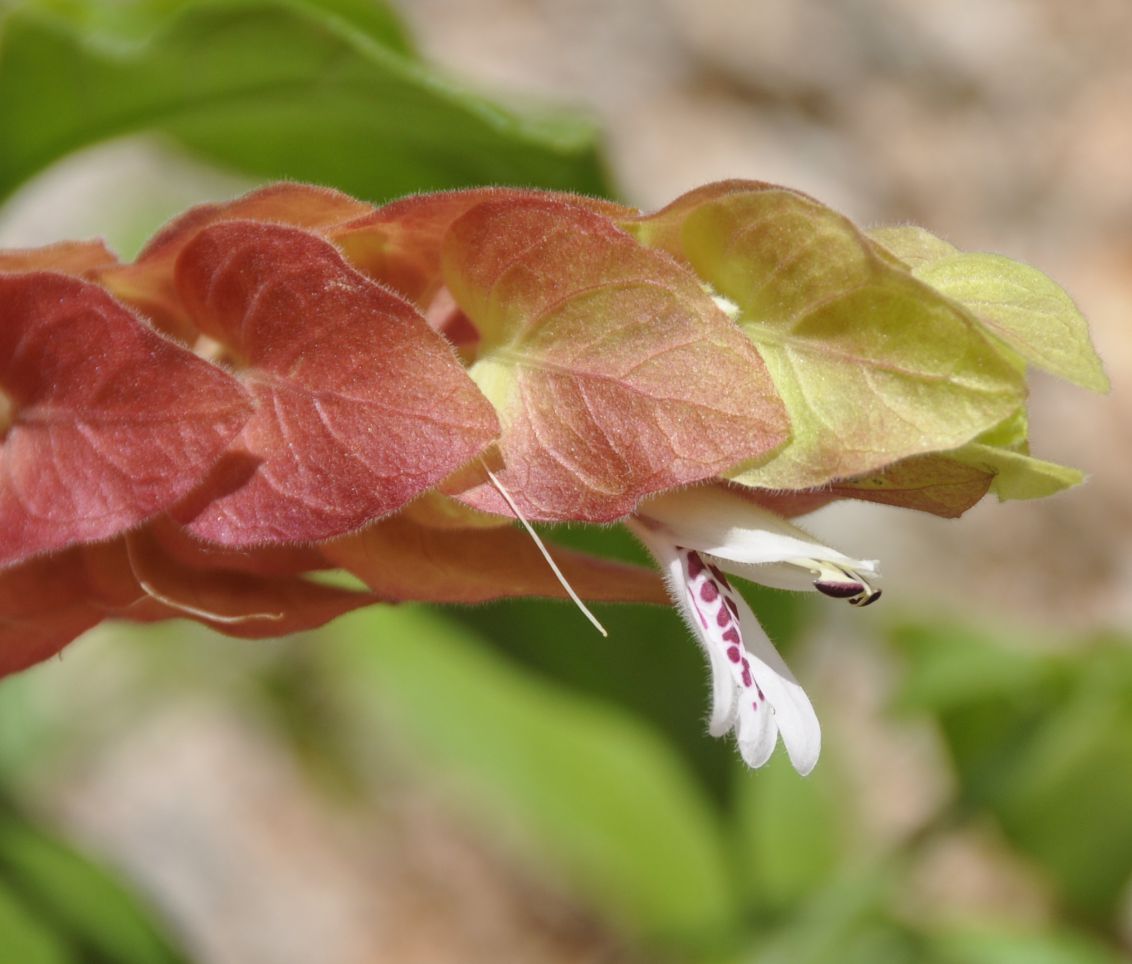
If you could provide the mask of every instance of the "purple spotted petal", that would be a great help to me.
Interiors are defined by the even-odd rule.
[[[695,550],[671,545],[641,527],[634,528],[665,569],[670,592],[709,660],[713,683],[713,704],[709,732],[719,737],[734,727],[743,759],[754,768],[767,762],[780,735],[795,769],[805,775],[815,766],[820,750],[820,727],[812,705],[768,639],[745,600],[731,587],[724,574]]]

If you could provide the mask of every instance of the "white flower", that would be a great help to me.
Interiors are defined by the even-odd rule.
[[[741,595],[732,588],[723,570],[771,587],[816,590],[859,606],[868,605],[881,595],[868,579],[876,574],[876,562],[853,559],[812,539],[807,533],[724,486],[713,485],[665,494],[643,502],[630,526],[664,569],[670,593],[708,657],[713,679],[713,704],[709,730],[719,737],[734,729],[743,759],[752,767],[762,766],[770,757],[780,735],[794,769],[804,775],[812,771],[820,752],[820,725],[808,697],[791,674]]]

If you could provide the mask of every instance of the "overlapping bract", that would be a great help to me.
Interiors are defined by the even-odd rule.
[[[1074,471],[1030,458],[1026,447],[1025,374],[1027,361],[1095,390],[1106,386],[1083,321],[1064,292],[1034,270],[996,256],[963,254],[917,228],[864,233],[834,211],[795,191],[755,182],[726,182],[698,189],[651,216],[606,201],[532,190],[490,189],[412,197],[378,208],[321,188],[282,183],[231,202],[193,209],[162,230],[131,264],[121,264],[98,242],[66,243],[32,251],[0,252],[0,384],[6,401],[0,482],[0,674],[32,665],[107,616],[147,621],[181,616],[238,636],[274,635],[314,626],[354,607],[380,600],[477,601],[511,595],[562,595],[488,474],[489,468],[529,519],[604,523],[626,517],[645,497],[721,476],[747,488],[747,496],[789,516],[840,498],[867,499],[956,517],[990,490],[1005,498],[1046,495],[1078,480]],[[568,578],[590,599],[663,601],[659,580],[646,570],[556,550]],[[356,574],[369,590],[335,588],[310,575],[337,566]]]

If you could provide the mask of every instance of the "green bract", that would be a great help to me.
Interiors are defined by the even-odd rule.
[[[1087,324],[1065,292],[1037,270],[997,255],[963,253],[919,227],[884,228],[867,235],[840,214],[796,191],[756,182],[723,182],[691,192],[656,214],[627,220],[622,225],[644,244],[664,249],[692,267],[762,354],[790,415],[792,439],[768,458],[743,463],[725,474],[735,482],[754,487],[793,490],[830,486],[887,494],[883,501],[925,509],[918,492],[963,484],[963,490],[941,514],[957,514],[979,498],[978,474],[1000,498],[1036,498],[1081,482],[1081,473],[1029,457],[1025,430],[1026,362],[1087,388],[1103,392],[1109,385],[1089,340]]]

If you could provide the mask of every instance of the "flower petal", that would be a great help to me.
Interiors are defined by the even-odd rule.
[[[875,561],[854,559],[817,541],[805,531],[722,485],[708,485],[671,492],[648,499],[639,506],[637,514],[660,523],[671,532],[676,543],[693,546],[708,554],[739,563],[757,564],[820,560],[872,573],[876,567]]]
[[[712,709],[708,731],[715,737],[723,736],[733,727],[738,709],[739,688],[732,674],[724,647],[712,645],[707,635],[708,628],[702,615],[695,609],[689,596],[686,554],[673,545],[648,537],[647,533],[634,526],[634,530],[653,554],[661,566],[669,592],[677,608],[691,629],[694,637],[708,657],[712,680]]]
[[[709,485],[666,494],[644,501],[636,513],[644,525],[660,531],[678,545],[688,545],[717,560],[727,570],[764,585],[793,590],[817,590],[836,598],[848,598],[853,605],[868,605],[881,594],[871,586],[868,577],[876,574],[876,561],[855,559],[820,543],[803,530],[722,485]]]
[[[731,586],[723,572],[695,550],[676,546],[639,523],[631,526],[665,569],[670,592],[710,661],[713,679],[713,708],[709,732],[719,737],[734,725],[743,759],[754,768],[767,762],[780,735],[795,769],[804,775],[814,768],[820,752],[820,726],[812,705],[769,640],[747,603]]]
[[[761,766],[749,758],[745,743],[750,722],[748,718],[758,714],[771,715],[794,769],[803,776],[809,773],[817,763],[821,747],[820,723],[808,697],[781,658],[750,608],[737,592],[733,597],[738,606],[743,637],[757,696],[765,696],[765,705],[760,702],[756,710],[752,699],[741,702],[738,729],[740,750],[750,766]],[[752,704],[749,713],[746,703]]]

